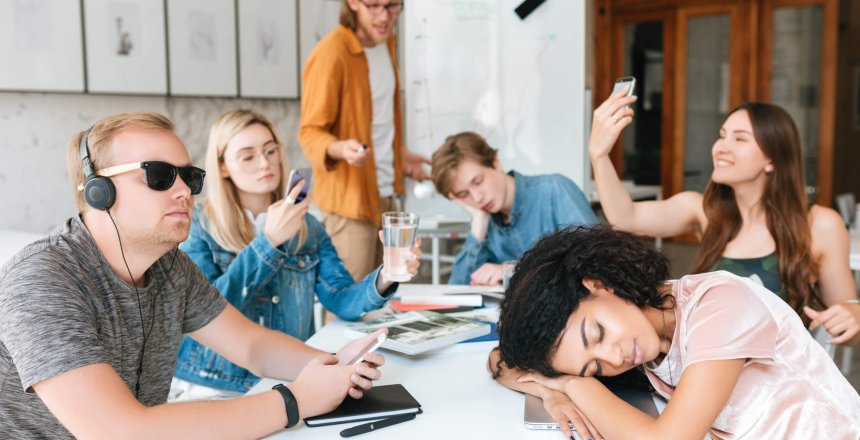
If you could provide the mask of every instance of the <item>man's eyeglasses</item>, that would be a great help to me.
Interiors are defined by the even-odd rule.
[[[148,188],[158,191],[165,191],[171,188],[175,182],[177,175],[183,180],[190,189],[193,195],[197,195],[202,191],[205,174],[205,170],[192,166],[178,167],[168,163],[159,161],[146,161],[140,162],[118,165],[102,169],[96,171],[95,174],[100,176],[109,177],[139,169],[144,169],[146,180]],[[78,191],[83,190],[83,185],[78,185]]]
[[[379,15],[383,10],[387,10],[390,15],[394,15],[399,13],[403,8],[403,2],[394,2],[387,4],[369,4],[363,0],[357,0],[366,7],[371,14],[375,15]]]

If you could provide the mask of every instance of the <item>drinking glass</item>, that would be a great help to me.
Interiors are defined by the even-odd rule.
[[[390,281],[409,281],[412,277],[407,268],[408,258],[411,253],[410,249],[414,244],[419,218],[418,214],[403,212],[385,212],[382,219],[383,227],[383,273]]]

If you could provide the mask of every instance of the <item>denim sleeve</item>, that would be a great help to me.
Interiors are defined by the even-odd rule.
[[[567,178],[563,178],[558,181],[558,185],[554,185],[554,192],[551,205],[553,210],[553,217],[557,226],[561,227],[568,225],[587,225],[596,224],[597,220],[590,204],[584,194],[576,184]]]
[[[263,233],[259,234],[249,245],[238,254],[228,267],[227,271],[222,273],[220,267],[216,264],[212,250],[202,234],[207,234],[196,224],[191,229],[188,239],[180,245],[180,249],[186,253],[200,269],[207,278],[231,304],[239,308],[248,295],[269,282],[274,275],[283,265],[288,255],[273,247]]]
[[[376,290],[376,282],[381,266],[366,276],[363,280],[356,282],[347,270],[337,253],[328,234],[320,227],[318,233],[321,237],[319,244],[320,269],[316,281],[316,293],[322,305],[342,319],[352,321],[360,319],[367,312],[382,307],[392,294],[396,291],[398,284],[394,283],[386,292],[381,293]]]
[[[471,279],[471,274],[485,263],[493,259],[493,256],[488,246],[488,240],[479,241],[470,233],[467,237],[462,249],[456,258],[453,267],[452,273],[448,281],[449,284],[469,284]]]

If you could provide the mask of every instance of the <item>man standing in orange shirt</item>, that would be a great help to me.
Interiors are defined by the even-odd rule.
[[[403,175],[421,181],[429,178],[421,167],[430,160],[410,152],[403,146],[401,103],[396,55],[396,40],[393,32],[397,17],[403,8],[403,0],[342,0],[340,25],[317,44],[304,66],[299,141],[314,170],[313,202],[325,213],[324,225],[348,270],[355,279],[361,279],[382,262],[382,249],[378,234],[382,212],[397,210],[396,196],[403,193]]]

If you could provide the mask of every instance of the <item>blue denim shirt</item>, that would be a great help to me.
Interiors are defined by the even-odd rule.
[[[343,264],[323,226],[312,216],[306,215],[307,239],[302,248],[295,251],[297,237],[276,248],[272,246],[264,234],[260,233],[239,255],[223,249],[206,230],[208,224],[199,205],[195,209],[188,239],[180,245],[180,249],[188,254],[210,281],[232,305],[251,320],[269,328],[281,331],[302,340],[308,339],[314,333],[313,308],[315,294],[326,308],[345,320],[357,320],[367,312],[381,307],[398,287],[396,283],[383,294],[377,292],[375,283],[379,272],[379,267],[360,282],[355,282]],[[260,379],[248,371],[230,362],[207,347],[186,336],[180,348],[175,377],[205,386],[242,392],[253,386]]]
[[[596,224],[597,220],[585,195],[573,181],[559,174],[526,176],[511,170],[510,174],[515,178],[515,195],[509,223],[503,223],[501,214],[493,214],[488,225],[487,233],[483,241],[478,241],[473,235],[469,234],[461,251],[456,257],[452,273],[449,279],[449,284],[469,284],[471,274],[485,263],[502,263],[509,260],[516,260],[543,236],[567,225]]]

